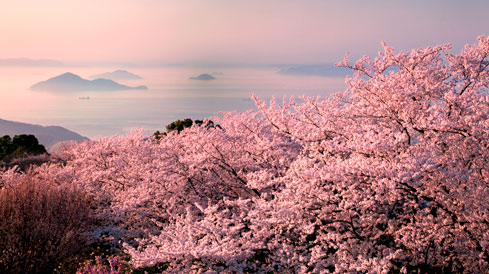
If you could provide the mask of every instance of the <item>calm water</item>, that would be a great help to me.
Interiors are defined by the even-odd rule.
[[[108,67],[90,68],[68,67],[45,68],[41,67],[23,68],[0,67],[0,118],[14,121],[45,125],[59,125],[90,138],[122,134],[133,128],[143,127],[149,134],[157,130],[161,130],[169,123],[175,120],[185,118],[200,119],[213,116],[222,111],[242,111],[255,108],[254,102],[250,99],[252,93],[262,99],[269,99],[273,96],[280,97],[286,96],[315,95],[327,96],[336,91],[343,91],[345,87],[344,78],[332,78],[309,76],[282,75],[277,73],[278,69],[272,68],[202,68],[176,67],[154,68],[136,68],[127,70],[143,77],[143,79],[117,82],[131,86],[146,85],[150,90],[137,90],[114,92],[48,92],[30,91],[29,87],[36,83],[69,71],[86,79],[95,74],[111,71],[119,68]],[[196,76],[202,73],[212,74],[218,79],[210,81],[189,80],[189,76]],[[89,96],[89,100],[78,99]]]

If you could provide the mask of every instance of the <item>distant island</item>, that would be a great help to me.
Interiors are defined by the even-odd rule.
[[[105,79],[101,78],[93,80],[88,80],[84,79],[79,76],[69,72],[57,76],[49,79],[35,84],[31,87],[32,90],[55,91],[111,91],[122,90],[145,89],[148,87],[144,86],[139,86],[133,87],[120,84],[114,81],[109,79]]]
[[[31,124],[16,122],[0,119],[0,137],[6,135],[33,134],[38,139],[40,144],[44,145],[49,152],[54,148],[60,143],[70,141],[82,141],[89,140],[88,138],[62,127],[58,126],[43,126]]]
[[[125,70],[116,70],[112,72],[108,72],[100,74],[93,75],[89,78],[94,79],[96,79],[101,78],[113,80],[131,80],[142,79],[142,77],[138,75],[132,73]]]
[[[284,66],[280,68],[279,74],[290,75],[314,76],[329,77],[344,77],[353,73],[350,69],[342,67],[338,67],[333,64],[316,64],[314,65],[296,65]]]
[[[212,80],[216,79],[215,77],[209,74],[200,74],[199,76],[193,77],[189,77],[190,80]]]

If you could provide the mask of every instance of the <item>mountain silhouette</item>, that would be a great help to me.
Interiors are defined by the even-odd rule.
[[[131,80],[142,79],[142,77],[138,75],[132,73],[125,70],[116,70],[112,72],[101,73],[103,74],[97,74],[90,77],[92,79],[102,78],[106,79],[117,80]]]
[[[93,80],[88,80],[84,79],[79,76],[69,72],[57,76],[49,79],[35,84],[31,87],[32,90],[55,91],[112,91],[121,90],[144,89],[148,88],[145,86],[141,86],[133,87],[120,84],[114,81],[109,79],[105,79],[101,78]]]
[[[80,141],[89,140],[88,138],[62,127],[58,126],[43,126],[31,124],[16,122],[0,119],[0,137],[6,135],[10,135],[12,138],[14,135],[27,134],[31,134],[35,135],[38,140],[40,144],[44,145],[49,152],[57,143],[69,141]]]
[[[190,80],[212,80],[216,79],[215,77],[209,74],[200,74],[199,76],[193,77],[189,77]]]

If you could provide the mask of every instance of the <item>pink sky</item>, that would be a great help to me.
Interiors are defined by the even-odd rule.
[[[1,0],[0,5],[0,58],[46,58],[75,63],[127,63],[143,64],[182,63],[234,63],[266,64],[275,63],[319,63],[338,62],[348,50],[355,57],[365,54],[374,55],[381,48],[379,41],[383,40],[397,49],[408,49],[451,42],[458,51],[464,43],[475,43],[475,38],[489,30],[489,1],[454,1],[448,0],[426,1],[376,1],[264,0],[180,0],[176,1],[156,0]]]

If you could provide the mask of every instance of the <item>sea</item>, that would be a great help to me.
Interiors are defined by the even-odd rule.
[[[171,66],[126,68],[116,67],[84,67],[80,66],[62,67],[15,67],[1,66],[0,71],[0,119],[46,126],[51,125],[61,126],[92,139],[109,136],[125,134],[132,129],[141,128],[149,135],[158,130],[164,130],[166,125],[176,120],[188,118],[195,119],[211,118],[223,112],[236,111],[240,112],[257,108],[251,98],[252,94],[263,100],[269,100],[273,97],[277,98],[307,96],[329,96],[333,93],[344,91],[346,87],[344,77],[331,77],[304,75],[288,75],[280,73],[280,68],[272,66],[247,67],[229,66]],[[146,85],[148,90],[80,92],[63,92],[33,91],[29,88],[36,83],[67,72],[76,74],[87,80],[93,75],[113,71],[119,69],[124,69],[143,78],[135,80],[118,80],[119,83],[131,86]],[[205,73],[213,75],[216,79],[206,81],[188,79]]]

